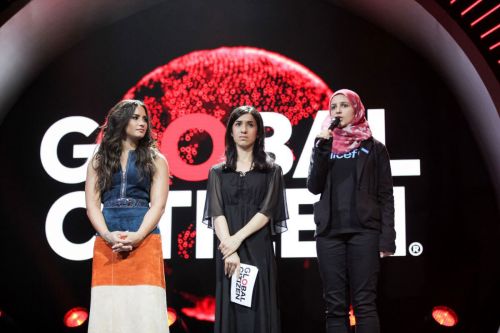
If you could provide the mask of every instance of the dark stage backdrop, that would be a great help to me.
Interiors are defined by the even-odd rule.
[[[315,134],[321,116],[315,112],[326,109],[329,93],[344,87],[357,91],[368,109],[368,117],[377,138],[385,141],[392,159],[397,206],[398,256],[382,260],[379,305],[383,332],[422,332],[431,330],[430,311],[435,304],[452,306],[460,316],[459,332],[491,332],[498,327],[499,271],[498,225],[499,213],[482,156],[454,96],[430,65],[405,45],[365,21],[323,1],[224,2],[166,1],[97,31],[54,59],[24,92],[0,126],[1,183],[0,204],[2,263],[0,309],[5,311],[4,324],[24,332],[40,331],[65,332],[61,319],[70,307],[89,306],[93,230],[86,216],[83,201],[85,158],[92,151],[98,128],[110,107],[124,97],[142,98],[150,108],[161,150],[169,159],[173,175],[168,210],[161,222],[167,278],[168,306],[175,309],[189,332],[211,332],[215,281],[212,235],[199,221],[209,164],[218,160],[221,152],[221,134],[230,109],[241,104],[253,104],[263,111],[268,131],[267,147],[284,167],[290,213],[289,231],[276,240],[283,332],[323,332],[324,307],[312,235],[312,202],[317,199],[305,190],[305,174],[310,152],[310,136]]]

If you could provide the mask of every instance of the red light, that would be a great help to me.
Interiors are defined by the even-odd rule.
[[[471,23],[471,27],[478,23],[479,22],[487,16],[489,15],[495,11],[500,7],[500,4],[499,4],[493,8],[477,19],[473,22]]]
[[[168,325],[169,327],[175,323],[177,319],[177,314],[176,310],[170,307],[169,306],[167,310],[168,320]]]
[[[490,51],[494,49],[499,46],[500,46],[500,42],[497,42],[497,43],[489,47],[489,49]]]
[[[349,316],[349,322],[351,327],[355,326],[356,324],[356,319],[354,314],[352,305],[350,305]]]
[[[82,307],[76,307],[71,309],[65,314],[64,319],[64,324],[68,327],[76,327],[80,326],[86,321],[88,317],[88,310]]]
[[[500,27],[500,24],[497,24],[496,26],[482,34],[480,37],[482,39],[495,31]]]
[[[440,325],[448,327],[452,327],[456,325],[458,322],[458,317],[456,313],[450,308],[445,306],[437,306],[433,308],[432,312],[432,316],[436,322]]]
[[[454,4],[456,1],[457,0],[450,0],[450,5]]]
[[[483,1],[481,0],[477,0],[477,1],[468,7],[468,8],[461,12],[461,16],[463,16],[468,12],[471,10],[480,3]]]
[[[214,322],[215,320],[215,297],[211,296],[208,296],[200,298],[186,293],[182,293],[183,297],[195,303],[195,306],[190,308],[186,307],[182,308],[181,310],[186,316],[194,318],[198,320]]]

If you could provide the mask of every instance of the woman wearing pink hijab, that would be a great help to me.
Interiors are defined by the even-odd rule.
[[[327,308],[326,317],[326,327],[328,333],[350,332],[348,309],[352,305],[356,319],[356,333],[368,333],[380,332],[376,303],[377,287],[380,258],[391,255],[395,252],[394,208],[393,187],[389,156],[385,146],[373,138],[365,114],[365,109],[358,95],[351,90],[343,89],[334,93],[330,100],[330,115],[323,129],[317,136],[313,150],[307,183],[309,191],[315,194],[321,194],[321,200],[314,205],[314,217],[317,228],[315,233],[320,274],[323,282],[324,296]]]

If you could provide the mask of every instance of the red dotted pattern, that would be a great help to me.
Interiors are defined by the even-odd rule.
[[[179,142],[179,151],[181,159],[188,164],[195,164],[195,160],[197,155],[198,155],[199,141],[201,141],[205,131],[198,129],[189,129],[180,139]]]
[[[196,51],[176,59],[163,66],[157,68],[144,77],[125,94],[124,98],[142,99],[150,110],[153,130],[158,136],[158,142],[162,141],[162,134],[169,123],[178,118],[191,113],[201,113],[210,114],[225,123],[231,110],[239,105],[252,105],[261,111],[272,111],[284,114],[294,126],[301,120],[315,114],[317,110],[328,109],[328,98],[332,92],[320,78],[304,66],[279,54],[260,49],[248,47],[223,47],[213,50]],[[188,163],[193,164],[197,162],[192,153],[197,151],[196,131],[188,131],[180,143],[180,147],[191,147],[190,151],[181,151],[181,156]]]
[[[195,226],[191,223],[186,230],[179,233],[177,238],[178,252],[179,256],[184,259],[188,259],[192,256],[194,247],[196,232],[193,228]]]

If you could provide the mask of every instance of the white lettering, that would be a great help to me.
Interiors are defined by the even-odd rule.
[[[87,158],[84,164],[76,168],[69,168],[63,165],[59,160],[57,154],[57,148],[61,139],[67,134],[75,132],[83,134],[88,137],[98,126],[96,122],[90,118],[78,116],[72,116],[60,120],[55,123],[48,129],[43,138],[41,143],[40,154],[41,162],[46,172],[54,179],[60,182],[68,184],[75,184],[85,181],[87,164],[89,159],[95,147],[93,144],[81,145],[74,146],[73,154],[73,158]]]
[[[288,230],[281,234],[281,257],[296,258],[316,257],[316,249],[314,241],[299,241],[299,232],[302,230],[315,230],[316,225],[312,214],[302,215],[299,212],[299,206],[302,205],[312,204],[319,200],[319,195],[314,195],[306,189],[287,189],[286,192],[289,215],[290,219],[287,223]]]
[[[47,239],[50,246],[58,255],[64,258],[77,261],[86,260],[92,257],[95,238],[94,236],[86,242],[82,244],[76,244],[68,240],[65,236],[63,230],[63,224],[65,216],[74,209],[79,208],[85,208],[85,194],[83,190],[66,194],[57,200],[52,206],[49,211],[46,219],[45,230]]]
[[[74,145],[73,150],[73,158],[86,158],[85,163],[78,168],[69,168],[61,164],[57,156],[57,148],[60,141],[66,134],[75,132],[89,136],[99,125],[91,119],[77,116],[64,118],[53,124],[46,132],[41,142],[40,155],[43,167],[50,176],[57,181],[69,184],[79,183],[85,181],[85,171],[88,160],[97,145]],[[85,260],[91,258],[95,236],[82,244],[74,244],[66,238],[63,231],[64,218],[74,208],[85,208],[84,191],[67,193],[57,200],[50,209],[46,221],[46,235],[50,246],[60,256],[70,260]],[[286,189],[290,217],[288,224],[288,231],[281,235],[281,256],[287,258],[299,257],[304,258],[316,257],[315,241],[299,241],[299,233],[303,230],[316,230],[312,214],[299,214],[299,205],[310,205],[317,201],[319,196],[312,195],[306,188]],[[262,112],[265,126],[273,128],[274,134],[266,140],[266,150],[275,154],[278,163],[282,166],[284,174],[288,173],[293,165],[293,153],[286,145],[292,134],[292,127],[288,119],[283,115],[271,112]],[[173,207],[192,207],[192,190],[171,191],[167,203],[166,211],[160,220],[159,225],[162,234],[164,259],[170,259],[172,248],[172,213]],[[195,257],[199,259],[213,259],[213,249],[214,232],[201,222],[203,213],[206,191],[196,191],[196,250]],[[397,256],[406,256],[406,250],[405,187],[394,187],[395,207],[395,220]],[[305,143],[292,178],[306,178],[314,139],[327,115],[327,111],[318,111]],[[420,160],[391,160],[392,176],[420,176]],[[384,109],[372,109],[370,116],[370,125],[375,137],[385,140]]]
[[[273,112],[261,112],[265,127],[271,127],[273,130],[273,135],[265,139],[265,150],[274,153],[276,157],[276,161],[281,167],[283,171],[283,174],[287,174],[291,169],[293,165],[293,154],[289,147],[285,144],[290,139],[292,132],[292,128],[289,120],[284,115]]]
[[[164,259],[171,259],[172,239],[174,238],[172,234],[172,219],[173,207],[192,207],[191,197],[192,199],[192,192],[188,190],[184,191],[170,191],[165,211],[161,218],[160,217],[159,225],[162,241],[162,250]]]
[[[196,258],[203,259],[212,259],[214,252],[214,231],[206,226],[202,220],[203,216],[205,199],[206,197],[206,191],[204,190],[202,191],[197,191],[197,196],[196,203],[197,201],[196,214],[196,240],[195,244],[196,250],[195,254]]]

